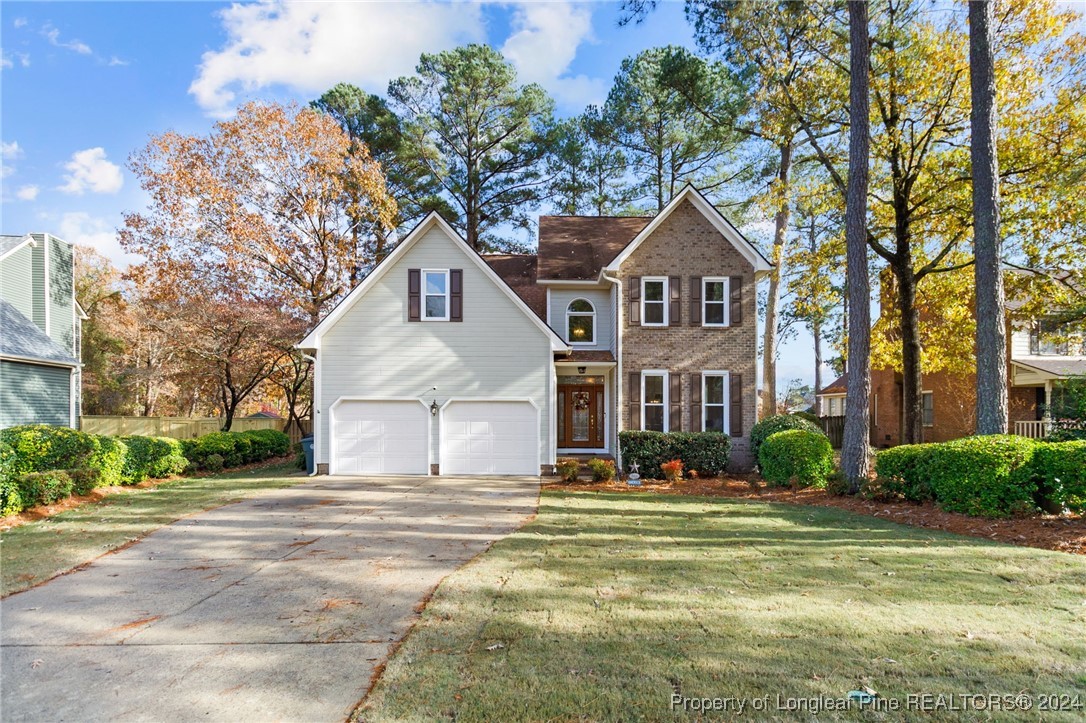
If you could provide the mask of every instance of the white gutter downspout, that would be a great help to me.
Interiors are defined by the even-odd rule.
[[[316,357],[303,352],[302,358],[313,362],[313,410],[312,429],[314,446],[313,447],[314,473],[309,476],[317,476],[318,472],[318,454],[319,450],[318,441],[318,434],[320,430],[320,421],[317,416],[320,412],[320,405],[321,397],[320,390],[319,363]]]
[[[624,297],[622,291],[622,283],[619,278],[608,276],[605,269],[601,269],[600,277],[614,285],[614,289],[616,296],[616,327],[615,331],[616,363],[615,397],[616,401],[615,412],[615,453],[617,477],[621,479],[623,468],[620,445],[618,437],[621,430],[624,379],[623,370],[622,339]]]

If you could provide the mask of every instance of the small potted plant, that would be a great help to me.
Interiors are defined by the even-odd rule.
[[[683,468],[684,466],[682,460],[676,459],[661,464],[661,468],[665,475],[665,479],[671,482],[674,482],[682,479]]]

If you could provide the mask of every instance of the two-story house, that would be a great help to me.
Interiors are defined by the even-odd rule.
[[[1020,436],[1043,438],[1051,432],[1050,411],[1059,398],[1062,384],[1070,378],[1086,375],[1086,348],[1082,324],[1058,323],[1052,318],[1036,319],[1023,314],[1020,300],[1009,299],[1007,303],[1009,431]],[[923,375],[922,404],[922,423],[925,442],[940,442],[972,435],[975,431],[976,375],[940,371]],[[872,369],[871,440],[875,447],[886,447],[900,444],[903,425],[902,382],[900,375],[891,369]],[[847,379],[847,373],[823,389],[818,396],[818,410],[821,417],[843,416]],[[946,323],[939,319],[922,316],[921,324]]]
[[[687,187],[653,218],[545,217],[540,220],[538,255],[478,255],[436,213],[429,216],[298,345],[315,359],[315,451],[318,471],[342,474],[534,475],[552,470],[558,456],[571,453],[618,454],[618,432],[627,429],[670,431],[717,430],[732,435],[734,467],[750,466],[749,435],[756,416],[756,281],[772,266],[695,188]]]
[[[87,318],[75,299],[73,247],[66,242],[48,234],[36,234],[0,236],[0,428],[23,424],[40,423],[76,427],[80,406],[80,385],[81,321]]]

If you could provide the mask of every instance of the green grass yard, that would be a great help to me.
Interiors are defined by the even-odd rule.
[[[148,488],[125,488],[96,502],[78,506],[51,517],[20,525],[0,534],[0,587],[3,596],[25,589],[144,536],[156,529],[188,515],[250,497],[269,489],[290,486],[304,481],[292,464],[279,464],[205,477],[173,480]]]
[[[816,718],[812,714],[777,710],[777,698],[841,697],[865,684],[902,708],[896,712],[826,712],[817,719],[952,720],[1021,720],[1023,714],[1009,711],[944,710],[929,714],[905,709],[913,695],[1001,694],[1030,696],[1033,720],[1082,720],[1083,708],[1058,714],[1038,710],[1040,696],[1067,695],[1086,706],[1086,560],[1082,556],[1004,545],[898,525],[830,508],[686,497],[546,491],[536,520],[445,580],[355,717],[364,720],[654,720],[684,718],[733,718],[734,713],[683,713],[670,709],[672,693],[692,698],[737,698],[746,701],[745,720]],[[756,712],[749,706],[769,695],[768,710]],[[956,698],[928,699],[928,705],[953,705]]]

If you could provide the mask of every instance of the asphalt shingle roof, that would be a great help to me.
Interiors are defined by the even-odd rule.
[[[73,366],[77,365],[77,360],[8,302],[0,299],[0,355]]]

